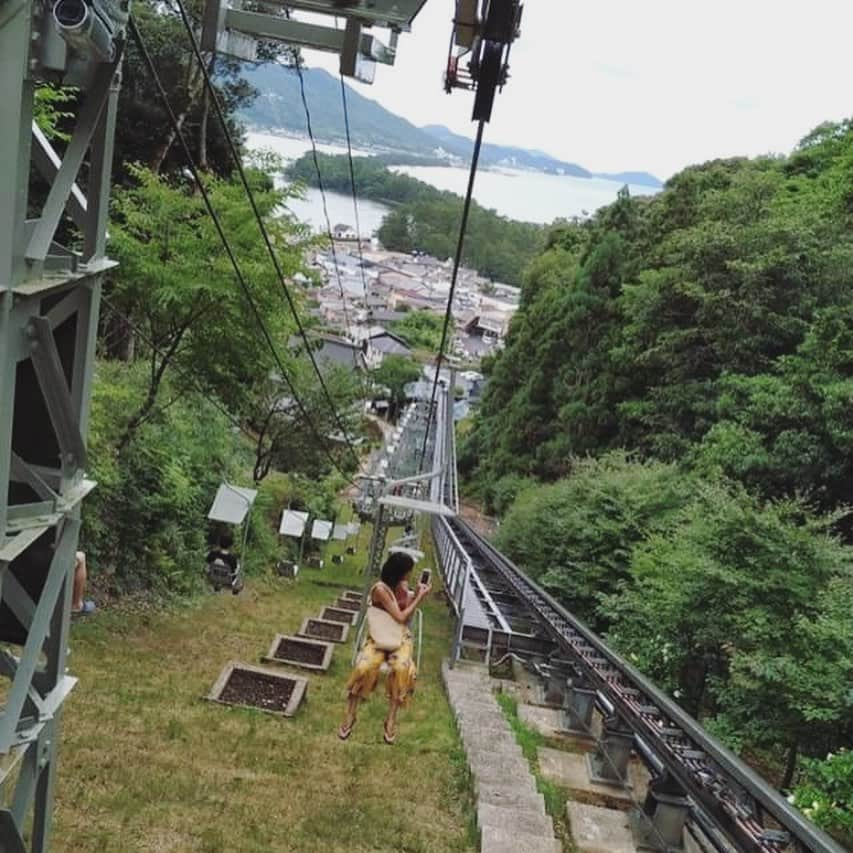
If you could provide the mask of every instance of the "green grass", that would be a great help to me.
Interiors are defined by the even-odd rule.
[[[352,645],[338,646],[329,673],[309,676],[307,700],[295,718],[285,720],[252,710],[228,708],[201,700],[229,659],[257,663],[276,633],[295,633],[304,617],[316,614],[336,596],[331,584],[358,589],[367,548],[365,531],[359,554],[334,567],[328,557],[341,551],[341,542],[329,547],[325,570],[304,570],[295,583],[272,578],[250,579],[242,595],[212,594],[169,609],[145,613],[108,610],[73,625],[69,668],[81,681],[67,702],[63,720],[53,850],[129,853],[136,851],[193,851],[243,853],[274,851],[405,851],[431,853],[476,850],[476,837],[465,761],[440,682],[440,662],[449,649],[452,622],[435,596],[426,603],[422,669],[412,707],[401,713],[397,745],[382,744],[381,725],[387,705],[380,691],[364,706],[352,738],[344,744],[335,735],[344,710],[344,691]]]
[[[570,798],[568,790],[545,778],[540,772],[538,758],[538,748],[549,745],[549,741],[544,735],[525,724],[518,716],[518,704],[515,697],[506,693],[498,693],[496,698],[530,767],[536,781],[537,790],[543,795],[547,812],[552,819],[556,835],[566,853],[574,853],[575,849],[566,810],[566,803]]]

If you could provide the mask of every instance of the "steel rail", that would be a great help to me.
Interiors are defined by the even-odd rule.
[[[739,850],[761,853],[779,853],[792,848],[819,853],[843,853],[843,848],[809,821],[768,783],[703,729],[701,725],[629,663],[613,651],[593,632],[542,589],[467,524],[458,518],[449,523],[463,532],[493,569],[503,576],[522,601],[528,605],[563,651],[567,652],[584,676],[610,703],[631,729],[649,745],[664,766]],[[767,815],[782,829],[764,825]]]

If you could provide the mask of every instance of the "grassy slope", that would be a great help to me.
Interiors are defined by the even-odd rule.
[[[343,711],[343,690],[352,646],[338,647],[328,674],[310,676],[307,704],[290,720],[201,701],[229,658],[256,663],[276,632],[295,633],[304,617],[317,614],[337,593],[317,581],[361,585],[355,561],[365,558],[364,540],[358,557],[343,566],[304,572],[297,583],[270,580],[250,582],[242,596],[209,595],[187,608],[149,615],[106,612],[73,627],[70,668],[81,680],[67,704],[60,758],[54,848],[58,851],[319,851],[471,851],[476,847],[464,759],[440,683],[440,660],[448,651],[451,625],[444,608],[434,597],[425,607],[425,641],[421,676],[412,708],[402,713],[398,744],[389,748],[380,741],[385,697],[379,693],[365,706],[350,742],[340,743],[335,733]]]

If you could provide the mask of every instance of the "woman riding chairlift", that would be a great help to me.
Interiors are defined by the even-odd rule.
[[[354,669],[347,683],[348,698],[345,717],[338,731],[339,739],[346,740],[351,734],[356,722],[359,703],[370,695],[377,683],[382,665],[387,662],[389,668],[386,691],[389,703],[389,710],[383,726],[383,736],[387,745],[395,742],[397,730],[397,714],[400,707],[408,704],[414,691],[416,676],[416,666],[413,660],[413,640],[408,622],[431,590],[428,570],[423,573],[416,592],[409,591],[408,578],[414,566],[414,557],[401,551],[390,555],[382,568],[380,581],[369,590],[367,614],[367,635],[356,659]]]

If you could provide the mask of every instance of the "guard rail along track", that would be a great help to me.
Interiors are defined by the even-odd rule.
[[[453,518],[433,518],[432,527],[448,597],[458,621],[454,660],[472,609],[488,630],[490,644],[492,632],[509,632],[512,650],[524,656],[526,639],[528,654],[543,656],[532,641],[550,640],[559,657],[568,660],[583,685],[595,691],[597,705],[619,728],[631,730],[635,747],[657,777],[668,776],[688,799],[690,810],[689,825],[699,828],[704,839],[717,849],[769,853],[812,850],[816,853],[844,853],[841,847],[794,808],[772,786],[702,728],[700,724],[532,580],[458,516]],[[440,489],[446,504],[457,510],[455,455],[450,408],[446,404],[435,428],[445,452],[445,466]]]

